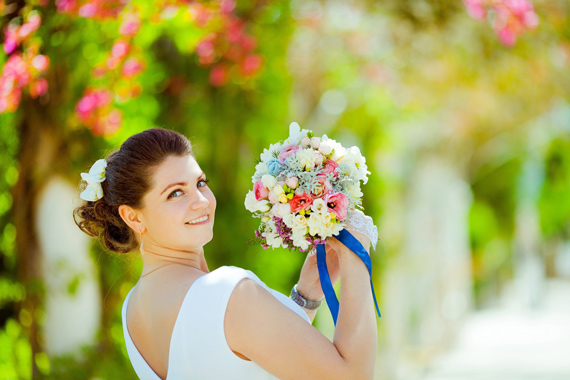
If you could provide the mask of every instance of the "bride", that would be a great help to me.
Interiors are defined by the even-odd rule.
[[[208,180],[194,157],[190,141],[183,135],[172,130],[153,128],[131,136],[116,150],[94,164],[88,173],[80,173],[88,185],[80,195],[85,202],[74,210],[75,223],[88,235],[98,237],[109,252],[126,253],[139,248],[143,264],[142,275],[125,299],[122,312],[124,336],[130,360],[139,378],[151,380],[198,379],[372,379],[377,349],[377,330],[368,271],[364,263],[333,236],[325,245],[329,271],[333,285],[341,278],[340,308],[333,343],[311,324],[323,297],[314,253],[308,254],[290,298],[270,288],[251,271],[233,266],[225,266],[209,271],[203,248],[212,238],[217,200],[208,185]],[[368,251],[371,243],[366,235],[350,230]]]

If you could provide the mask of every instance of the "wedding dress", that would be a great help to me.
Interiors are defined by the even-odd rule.
[[[223,326],[227,303],[234,288],[240,280],[246,277],[252,279],[270,292],[278,300],[295,312],[309,323],[310,319],[302,308],[284,294],[270,288],[257,277],[252,271],[233,266],[223,266],[198,278],[191,286],[185,296],[175,322],[170,343],[167,380],[197,379],[204,380],[210,379],[263,380],[277,378],[254,362],[241,359],[231,350],[226,341]],[[135,346],[129,334],[126,322],[126,312],[131,290],[124,301],[122,309],[122,324],[128,355],[138,377],[143,380],[161,380],[147,363]]]

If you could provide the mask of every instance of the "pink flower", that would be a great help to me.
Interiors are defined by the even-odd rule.
[[[333,160],[332,159],[328,159],[328,160],[324,162],[325,167],[322,173],[324,174],[331,173],[336,177],[338,176],[337,170],[336,169],[338,168],[338,164]]]
[[[37,70],[41,72],[46,70],[48,68],[49,64],[49,57],[48,57],[44,55],[38,55],[33,58],[32,62],[32,66]]]
[[[348,200],[344,194],[340,192],[330,193],[323,198],[327,205],[328,211],[335,214],[338,220],[343,220],[346,218],[347,214]]]
[[[516,43],[517,36],[516,35],[510,28],[506,27],[496,31],[496,33],[501,43],[506,46],[511,47]]]
[[[30,86],[30,94],[32,98],[36,98],[39,96],[43,95],[48,89],[48,84],[46,79],[45,78],[41,78],[38,80]]]
[[[286,177],[285,184],[291,189],[296,189],[298,184],[298,178],[296,177],[288,177],[287,179]]]
[[[122,39],[120,39],[115,42],[111,50],[111,54],[113,57],[120,58],[124,57],[128,52],[130,48],[130,46],[128,42]]]
[[[475,19],[484,19],[486,16],[486,11],[481,2],[481,0],[465,0],[463,1],[467,9],[470,16]]]
[[[285,146],[279,155],[279,162],[283,164],[288,157],[293,154],[297,152],[299,148],[299,146],[295,144],[293,144]]]
[[[316,193],[311,193],[311,195],[314,199],[318,198],[322,198],[324,196],[328,193],[330,193],[332,189],[332,185],[324,174],[319,174],[317,178],[319,185]]]
[[[71,13],[75,11],[77,6],[76,0],[56,0],[56,6],[58,10],[59,13]]]
[[[209,79],[211,84],[216,87],[220,87],[224,85],[228,82],[229,78],[229,73],[226,65],[222,64],[216,64],[211,68]]]
[[[290,204],[291,212],[294,213],[298,212],[302,209],[309,209],[312,204],[313,200],[312,199],[308,194],[304,193],[295,196],[291,199]]]
[[[112,99],[112,95],[109,91],[101,89],[88,89],[82,99],[78,103],[76,108],[77,115],[82,122],[88,125],[92,123],[95,116],[95,112],[99,109],[107,106],[111,103]],[[117,119],[116,115],[114,119]]]
[[[141,24],[139,19],[136,15],[132,14],[131,14],[126,17],[126,18],[121,25],[119,31],[120,34],[123,35],[130,37],[134,37],[139,31]]]
[[[255,54],[251,54],[246,57],[242,63],[241,68],[241,73],[245,76],[252,75],[256,73],[259,68],[260,68],[262,63],[262,59],[260,55]]]
[[[21,26],[18,31],[18,34],[21,39],[23,39],[27,37],[33,32],[38,29],[41,23],[41,17],[36,13],[31,13],[29,17],[28,18],[28,22]]]
[[[253,188],[256,199],[258,201],[268,198],[269,192],[267,188],[263,185],[262,181],[256,181]]]
[[[122,68],[122,73],[123,77],[128,78],[134,77],[135,76],[140,73],[143,69],[143,65],[140,60],[134,57],[132,57],[125,61]]]
[[[4,52],[7,54],[11,54],[17,47],[20,41],[19,37],[18,36],[18,27],[13,24],[9,24],[6,29],[5,33]]]

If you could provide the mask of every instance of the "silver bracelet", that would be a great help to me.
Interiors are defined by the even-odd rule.
[[[290,298],[296,303],[300,306],[308,310],[314,310],[318,309],[321,305],[323,301],[322,299],[319,301],[312,301],[305,298],[301,293],[297,291],[297,284],[295,284],[292,289],[291,292]]]

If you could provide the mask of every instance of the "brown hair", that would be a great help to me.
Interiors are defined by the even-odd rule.
[[[123,204],[139,209],[144,207],[142,199],[152,185],[151,181],[155,168],[159,165],[169,156],[175,156],[194,155],[192,149],[191,142],[181,133],[171,130],[159,128],[152,128],[131,136],[121,144],[120,149],[111,152],[106,156],[107,165],[105,172],[105,179],[101,184],[104,196],[96,201],[88,201],[73,210],[74,220],[78,227],[89,236],[98,237],[107,250],[118,253],[127,253],[138,246],[134,231],[123,221],[118,211],[119,206]]]

